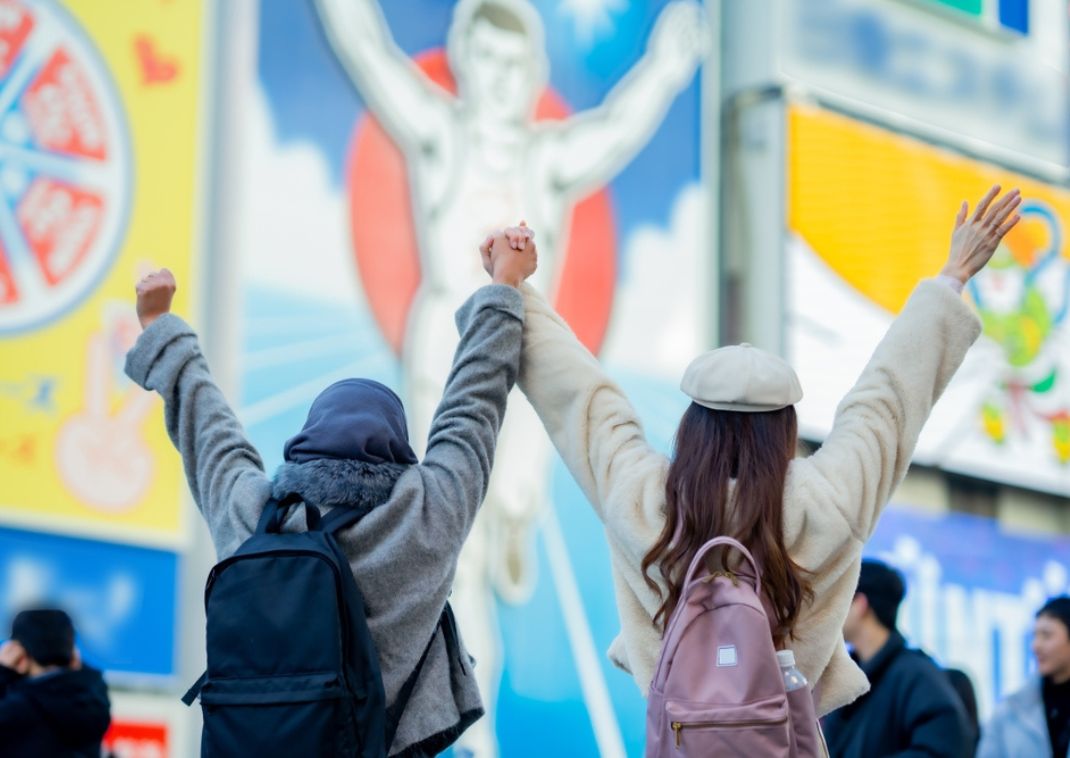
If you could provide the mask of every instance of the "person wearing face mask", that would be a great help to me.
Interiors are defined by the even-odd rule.
[[[1070,755],[1070,596],[1064,595],[1049,599],[1036,615],[1032,648],[1037,664],[1037,675],[1022,689],[1006,698],[996,709],[993,716],[983,729],[977,758],[1006,758],[1052,756],[1059,758]]]

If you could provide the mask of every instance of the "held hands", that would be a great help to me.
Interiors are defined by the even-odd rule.
[[[992,200],[999,194],[1001,187],[995,184],[978,204],[973,214],[968,219],[968,203],[964,201],[956,218],[948,262],[941,273],[965,283],[982,269],[989,262],[1003,238],[1017,223],[1021,217],[1015,212],[1022,202],[1020,192],[1016,189],[1005,195],[993,205]]]
[[[495,235],[488,236],[480,246],[480,250],[484,268],[496,283],[517,287],[535,272],[537,265],[537,250],[534,240],[534,233],[522,220],[518,227],[510,227]]]

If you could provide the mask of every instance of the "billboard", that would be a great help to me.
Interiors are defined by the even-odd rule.
[[[182,758],[197,752],[190,749],[189,731],[190,711],[175,698],[146,695],[135,695],[113,691],[109,693],[112,706],[112,723],[103,740],[103,753],[114,758]]]
[[[988,267],[970,283],[967,294],[985,329],[933,413],[919,441],[915,460],[927,465],[1065,496],[1070,494],[1070,249],[1067,245],[1067,226],[1070,221],[1070,191],[819,109],[795,106],[788,115],[787,158],[787,339],[789,358],[799,373],[806,394],[798,409],[802,433],[818,440],[830,429],[836,405],[857,378],[877,343],[920,279],[938,274],[946,259],[954,217],[963,198],[975,203],[992,183],[1022,188],[1022,222],[1009,235]]]
[[[1066,177],[1070,148],[1066,136],[1070,131],[1070,20],[1063,0],[828,0],[761,0],[761,7],[778,21],[775,51],[779,73],[817,97],[831,99],[843,107],[933,138],[1024,162],[1051,175]]]
[[[163,429],[161,403],[126,380],[121,369],[125,352],[140,331],[133,310],[133,284],[144,269],[167,265],[185,282],[194,281],[195,213],[203,12],[200,2],[102,4],[86,0],[12,0],[0,3],[0,373],[0,482],[0,521],[174,545],[181,537],[182,470]],[[185,287],[175,303],[179,312],[189,314],[193,287]]]
[[[129,682],[154,678],[156,686],[175,673],[176,628],[177,624],[176,591],[178,559],[172,552],[5,528],[0,528],[0,630],[8,631],[14,614],[27,607],[50,606],[64,608],[71,616],[78,633],[78,644],[87,663]]]
[[[259,3],[258,56],[238,109],[245,139],[234,159],[241,179],[241,212],[233,218],[242,256],[242,420],[270,468],[280,462],[283,441],[300,427],[313,397],[335,379],[357,375],[382,380],[403,394],[416,446],[422,445],[457,342],[452,313],[486,279],[475,251],[487,230],[526,219],[539,236],[540,264],[537,283],[630,392],[663,448],[686,402],[675,386],[685,365],[706,343],[703,325],[711,208],[700,177],[700,92],[697,75],[705,25],[698,4],[657,2],[578,7],[539,0],[347,2]],[[613,669],[603,653],[617,632],[607,552],[599,524],[555,456],[540,425],[519,394],[512,396],[497,454],[495,480],[461,560],[452,601],[490,713],[465,735],[460,745],[482,756],[638,754],[642,747],[644,703],[630,677]]]

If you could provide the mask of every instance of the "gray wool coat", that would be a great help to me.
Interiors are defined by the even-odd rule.
[[[284,465],[275,479],[276,490],[297,489],[318,505],[329,506],[364,497],[383,502],[355,526],[341,533],[340,540],[365,601],[370,632],[378,648],[387,701],[391,704],[434,633],[431,649],[389,753],[419,752],[452,740],[484,713],[468,653],[450,656],[438,619],[450,593],[459,552],[486,492],[496,442],[508,396],[518,373],[524,305],[519,291],[504,285],[485,285],[457,311],[456,321],[461,337],[442,400],[430,430],[426,455],[421,463],[404,467],[318,461]],[[164,396],[167,431],[181,455],[190,490],[209,527],[219,559],[229,556],[252,534],[273,486],[236,416],[212,378],[194,332],[183,320],[169,313],[148,326],[127,356],[126,372],[137,383]],[[297,532],[303,528],[303,512],[291,515],[284,528]]]

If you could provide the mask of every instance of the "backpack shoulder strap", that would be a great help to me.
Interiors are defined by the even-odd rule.
[[[375,506],[336,506],[322,518],[318,528],[325,532],[334,534],[355,524],[372,510]]]
[[[404,711],[410,699],[420,674],[427,659],[439,629],[441,629],[446,639],[447,650],[448,654],[451,648],[459,648],[459,644],[456,629],[456,624],[451,606],[447,603],[438,622],[417,664],[402,686],[394,702],[386,710],[386,744],[388,748],[392,743]]]
[[[320,528],[321,514],[316,507],[303,501],[299,494],[290,492],[280,500],[273,497],[266,502],[257,525],[256,533],[260,534],[273,533],[278,533],[288,514],[291,507],[302,503],[305,507],[307,530],[312,531]]]

